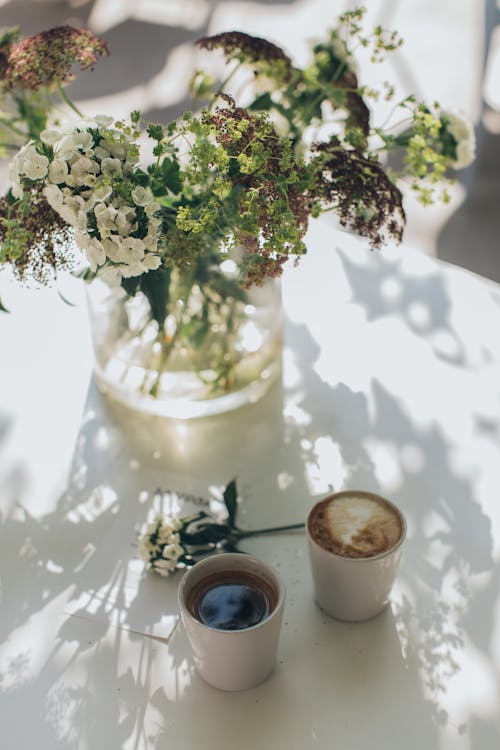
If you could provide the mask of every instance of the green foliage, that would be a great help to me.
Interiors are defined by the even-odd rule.
[[[228,514],[228,522],[230,526],[234,526],[236,524],[237,504],[237,498],[238,496],[236,484],[236,480],[234,478],[226,487],[223,493],[223,497],[224,501]]]
[[[141,290],[147,298],[150,305],[152,318],[157,321],[160,327],[162,327],[166,316],[168,302],[169,298],[170,276],[170,270],[158,269],[141,276],[139,285]]]
[[[399,180],[407,180],[424,204],[448,199],[449,170],[463,153],[460,124],[435,105],[420,103],[412,95],[390,107],[405,120],[403,126],[388,119],[387,127],[374,127],[367,101],[383,96],[388,102],[394,98],[394,86],[385,82],[378,91],[361,86],[352,50],[358,47],[368,50],[374,64],[401,46],[401,38],[379,26],[366,33],[364,7],[341,13],[336,26],[311,48],[310,63],[299,69],[282,49],[267,40],[234,31],[203,38],[197,44],[204,50],[223,50],[227,65],[219,81],[203,71],[195,71],[190,86],[193,97],[207,102],[199,112],[186,111],[178,120],[163,124],[142,123],[139,110],[109,128],[96,123],[82,126],[85,137],[90,134],[97,152],[101,141],[122,154],[118,170],[99,174],[99,190],[112,196],[105,210],[112,216],[120,205],[134,217],[129,222],[122,210],[120,235],[109,215],[100,227],[92,208],[83,216],[88,250],[95,252],[91,268],[117,273],[123,289],[131,296],[142,291],[150,303],[152,317],[158,324],[162,360],[166,360],[183,335],[195,352],[201,352],[223,319],[229,341],[246,302],[246,288],[280,275],[287,260],[306,253],[304,239],[310,218],[334,210],[342,225],[368,238],[372,247],[379,247],[390,239],[401,240],[405,219]],[[18,70],[1,84],[0,150],[3,154],[33,140],[36,160],[51,163],[58,150],[39,137],[49,121],[57,126],[56,97],[79,114],[61,85],[69,81],[67,49],[56,33],[59,67],[66,75],[55,76],[45,52],[54,50],[53,30],[29,41],[30,59],[18,55]],[[29,268],[41,279],[64,266],[64,256],[70,254],[73,210],[58,211],[56,185],[50,185],[53,204],[45,200],[43,177],[38,180],[36,169],[19,179],[15,198],[12,192],[2,199],[0,209],[0,262],[12,264],[22,277]],[[73,204],[90,203],[96,174],[77,186],[71,174],[66,184]],[[227,93],[236,70],[242,75],[246,67],[249,79],[243,108]],[[105,43],[86,32],[73,30],[92,60],[107,52]],[[226,351],[221,351],[215,384],[229,383],[235,362]],[[139,137],[142,128],[151,140],[153,159],[149,166],[139,166]],[[0,51],[9,62],[18,39],[18,30],[10,29],[0,37]],[[236,257],[238,274],[228,277],[220,264]],[[176,321],[171,341],[163,329],[167,314]],[[109,246],[109,236],[130,251],[130,259]],[[172,306],[178,292],[188,315]],[[70,60],[83,60],[76,47]],[[391,154],[390,169],[384,166]]]

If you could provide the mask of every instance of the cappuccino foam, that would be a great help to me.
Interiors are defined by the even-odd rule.
[[[327,498],[316,505],[311,512],[308,523],[309,532],[314,540],[323,548],[338,555],[353,558],[366,558],[381,554],[389,550],[397,544],[403,534],[403,524],[401,516],[396,508],[382,498],[368,493],[346,493]]]

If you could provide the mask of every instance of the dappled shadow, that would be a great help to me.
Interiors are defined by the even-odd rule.
[[[384,258],[383,254],[378,255],[377,262],[363,267],[352,261],[348,254],[339,250],[343,267],[352,290],[352,301],[361,305],[366,312],[368,320],[391,316],[395,313],[417,335],[428,341],[436,355],[456,365],[465,365],[464,353],[459,333],[450,326],[451,299],[443,277],[432,268],[430,272],[420,276],[407,271],[402,258]],[[446,347],[438,344],[446,339]]]
[[[52,747],[69,748],[78,742],[99,748],[114,724],[113,740],[141,747],[163,747],[166,742],[189,738],[194,745],[209,735],[220,741],[239,730],[243,749],[252,747],[251,732],[256,713],[265,721],[272,713],[287,717],[294,736],[290,748],[304,748],[314,735],[318,748],[329,746],[322,732],[331,704],[364,705],[373,731],[384,733],[389,747],[397,747],[405,736],[404,722],[391,720],[395,704],[401,717],[409,708],[419,717],[420,737],[408,738],[405,747],[439,749],[439,726],[444,732],[450,721],[446,698],[449,682],[459,678],[467,640],[474,638],[476,648],[487,657],[492,633],[498,578],[494,573],[490,525],[468,480],[454,473],[448,440],[437,424],[417,430],[409,413],[376,379],[372,384],[372,408],[363,393],[323,381],[314,370],[321,350],[304,325],[287,324],[284,386],[276,386],[260,403],[231,414],[184,423],[137,415],[103,399],[92,385],[77,442],[68,487],[53,512],[36,519],[21,509],[2,519],[1,532],[17,574],[3,579],[2,640],[16,639],[36,619],[61,622],[35,669],[35,643],[12,648],[8,664],[2,664],[0,686],[9,706],[15,708],[17,696],[30,697],[40,718],[14,731],[22,746],[40,731]],[[119,587],[129,560],[99,557],[109,562],[96,568],[91,557],[111,525],[128,534],[140,512],[145,493],[153,493],[170,470],[224,483],[236,472],[242,485],[241,524],[296,521],[304,516],[313,501],[330,489],[361,487],[389,494],[379,477],[373,450],[374,441],[391,450],[399,469],[390,494],[408,514],[410,535],[391,611],[373,621],[356,626],[332,622],[315,609],[301,551],[304,541],[300,534],[281,544],[247,541],[246,548],[278,564],[286,580],[290,601],[276,673],[263,687],[246,694],[228,696],[203,685],[193,669],[183,629],[177,629],[170,645],[100,624],[62,615],[65,597],[110,581]],[[357,726],[344,731],[344,747],[353,749],[365,730]],[[304,682],[315,681],[301,696],[291,687],[290,676],[300,677]],[[389,702],[383,688],[389,669],[398,692]],[[232,712],[223,727],[216,718],[230,699]],[[475,604],[480,598],[481,628],[477,629]],[[488,575],[489,581],[477,589],[475,578]],[[141,606],[140,590],[131,608]],[[189,720],[198,711],[198,722]]]

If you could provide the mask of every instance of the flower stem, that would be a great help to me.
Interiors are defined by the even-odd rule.
[[[60,80],[57,78],[57,86],[58,92],[62,99],[79,117],[83,117],[83,114],[77,107],[69,98],[66,94]]]
[[[220,93],[224,93],[224,89],[231,79],[242,65],[242,61],[239,61],[235,67],[229,73],[226,77],[221,83],[219,87],[219,91]]]
[[[297,523],[297,524],[268,528],[244,531],[235,528],[239,539],[247,538],[253,536],[282,532],[300,529],[304,529],[305,525],[304,523]]]

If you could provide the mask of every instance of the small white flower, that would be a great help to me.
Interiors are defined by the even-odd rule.
[[[99,173],[100,168],[97,162],[87,157],[83,156],[76,160],[71,167],[71,174],[77,185],[82,186],[87,185],[91,187],[95,181],[95,175]]]
[[[11,191],[13,196],[18,199],[22,198],[24,194],[24,192],[20,184],[18,183],[13,183],[11,187]]]
[[[88,132],[77,132],[72,135],[74,147],[84,152],[89,151],[93,147],[94,143],[92,134]]]
[[[40,139],[45,143],[53,146],[59,142],[62,137],[62,133],[54,129],[46,129],[40,133]]]
[[[152,203],[154,199],[151,191],[149,188],[145,188],[141,186],[137,186],[132,192],[132,198],[135,204],[139,206],[147,206]]]
[[[106,283],[110,286],[115,287],[121,285],[122,275],[118,267],[108,265],[99,270],[99,277]],[[149,557],[149,552],[153,547],[148,542],[148,559]]]
[[[168,576],[173,569],[175,569],[175,563],[173,566],[171,562],[164,560],[157,560],[152,563],[151,567],[153,571],[164,577]]]
[[[145,212],[148,217],[149,218],[153,218],[158,211],[159,211],[161,207],[159,203],[158,203],[154,201],[145,206]]]
[[[456,158],[452,165],[454,169],[461,169],[470,165],[473,161],[475,157],[475,135],[474,130],[470,122],[464,117],[457,113],[443,110],[442,114],[446,121],[446,127],[448,131],[453,137],[456,143]]]
[[[120,270],[124,278],[128,278],[142,275],[145,270],[143,264],[139,261],[133,261],[132,263],[119,266]]]
[[[177,562],[180,557],[184,554],[184,550],[182,546],[176,543],[171,543],[166,545],[163,549],[162,553],[162,557],[167,560],[172,560]]]
[[[110,126],[113,122],[113,117],[112,117],[108,115],[95,115],[94,119],[96,123],[99,128],[106,128]]]
[[[98,203],[94,208],[94,214],[96,218],[97,224],[100,230],[106,229],[110,231],[115,229],[115,218],[118,210],[104,203]]]
[[[66,198],[65,203],[70,209],[75,211],[79,211],[83,209],[85,205],[84,199],[81,196],[75,195]]]
[[[76,156],[78,159],[79,154],[73,134],[63,137],[56,149],[57,156],[62,159],[69,161],[72,157]]]
[[[43,191],[45,197],[48,203],[54,210],[58,212],[64,201],[64,195],[60,188],[53,184],[49,185],[46,185]]]
[[[122,174],[122,169],[120,159],[108,157],[103,159],[101,163],[101,168],[102,172],[106,177],[121,176]]]
[[[116,235],[102,240],[102,245],[107,257],[114,262],[119,263],[124,262],[125,258],[124,259],[125,254],[121,246],[117,241]]]
[[[96,271],[98,266],[103,265],[106,259],[106,256],[103,249],[102,244],[98,239],[92,238],[89,243],[85,251],[87,259],[90,265],[92,271]]]
[[[48,171],[48,175],[49,179],[52,183],[59,184],[64,183],[68,175],[68,165],[64,160],[60,159],[54,159],[50,165]]]
[[[22,165],[22,173],[31,180],[43,179],[48,174],[49,159],[44,155],[38,154],[34,148],[25,156]]]
[[[150,270],[156,270],[161,264],[161,258],[158,256],[150,253],[145,256],[142,262],[145,269],[149,271]]]
[[[16,155],[11,163],[9,170],[9,177],[11,184],[11,190],[15,198],[22,198],[23,194],[23,191],[21,183],[20,168],[20,162],[19,155]]]
[[[131,261],[141,260],[144,258],[145,250],[143,241],[141,239],[130,237],[128,237],[123,240],[122,245],[126,250]]]
[[[135,217],[135,212],[133,208],[125,205],[120,207],[116,214],[115,223],[121,236],[126,236],[130,234],[132,225],[131,219],[132,221]]]
[[[93,191],[93,195],[96,202],[103,202],[108,200],[112,193],[111,187],[103,185],[97,188]]]
[[[158,239],[157,234],[155,229],[150,229],[147,235],[143,239],[144,247],[148,250],[154,252],[157,250],[158,244]]]
[[[87,250],[90,246],[91,240],[92,239],[88,233],[80,230],[75,231],[75,241],[79,248],[83,250]]]
[[[67,223],[76,228],[85,228],[81,226],[80,213],[70,209],[67,205],[63,204],[56,208],[55,209],[57,212],[63,219]]]
[[[110,158],[110,152],[106,149],[101,146],[97,146],[93,151],[93,153],[94,157],[100,161],[101,161],[106,158]]]
[[[105,141],[106,147],[112,155],[120,160],[124,160],[126,155],[126,145],[123,143],[111,141]]]
[[[96,202],[93,191],[89,189],[89,190],[80,193],[80,197],[84,200],[83,210],[87,213],[94,208]]]

